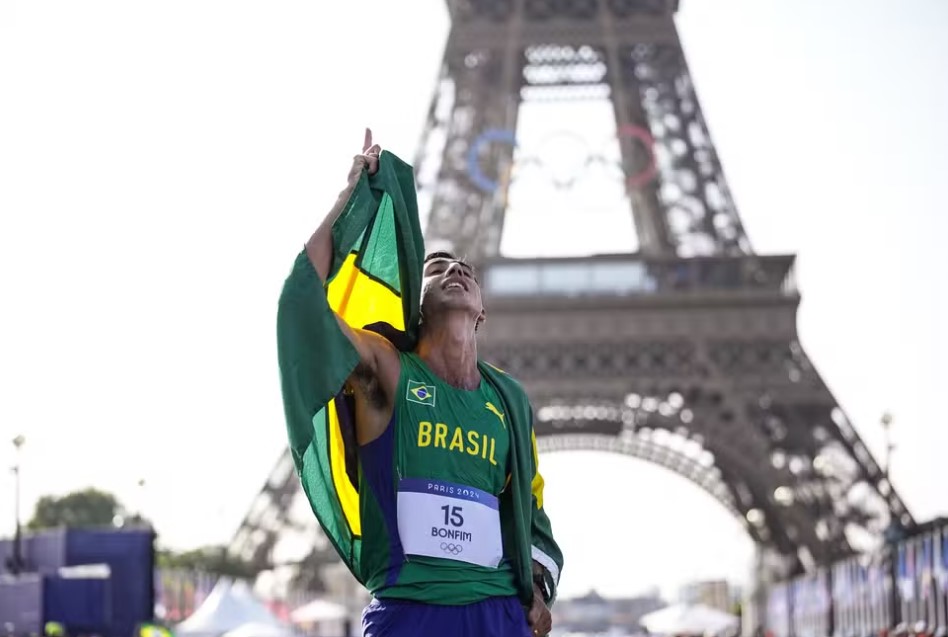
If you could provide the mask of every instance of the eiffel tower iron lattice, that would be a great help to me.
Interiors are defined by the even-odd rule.
[[[540,451],[592,449],[622,453],[652,461],[693,481],[739,518],[754,542],[781,558],[786,573],[835,560],[856,550],[855,537],[879,540],[889,528],[914,526],[912,517],[802,349],[796,332],[796,312],[800,299],[793,277],[794,257],[755,255],[743,228],[702,115],[675,26],[676,0],[447,0],[452,26],[415,166],[420,194],[432,200],[425,237],[430,249],[446,245],[479,265],[490,319],[479,337],[479,354],[522,380],[536,409]],[[640,252],[582,258],[510,259],[499,254],[508,182],[483,177],[508,173],[516,155],[511,139],[523,101],[563,100],[593,92],[611,100]],[[273,548],[288,525],[291,501],[301,494],[289,454],[283,456],[232,542],[231,550],[261,564],[273,563]]]

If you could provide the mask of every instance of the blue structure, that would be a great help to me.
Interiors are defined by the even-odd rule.
[[[22,545],[25,573],[16,577],[6,572],[0,579],[0,626],[12,626],[15,635],[42,635],[46,622],[57,622],[64,625],[68,634],[94,633],[107,637],[132,637],[140,623],[152,621],[154,609],[154,532],[150,529],[121,530],[117,529],[60,529],[23,537]],[[13,553],[13,541],[3,539],[0,543],[0,565],[5,565]]]

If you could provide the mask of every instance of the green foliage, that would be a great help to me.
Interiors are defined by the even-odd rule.
[[[37,530],[62,527],[71,528],[93,528],[113,525],[113,519],[122,512],[121,504],[112,494],[92,488],[89,488],[62,496],[44,496],[37,502],[33,516],[27,525],[30,530]]]
[[[224,546],[211,546],[183,552],[176,552],[164,549],[160,549],[157,553],[157,564],[159,568],[173,568],[185,570],[196,570],[218,575],[244,579],[254,579],[260,570],[250,563],[228,555]]]

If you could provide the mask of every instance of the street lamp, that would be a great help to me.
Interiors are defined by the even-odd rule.
[[[138,499],[137,506],[138,511],[137,515],[140,523],[144,521],[143,513],[144,509],[144,498],[146,482],[144,478],[140,478],[137,482],[138,489],[137,498]]]
[[[16,450],[15,461],[13,471],[15,478],[15,532],[13,546],[13,554],[10,569],[14,575],[18,575],[21,571],[23,567],[22,546],[20,511],[20,450],[26,441],[24,435],[17,435],[12,441]]]
[[[883,429],[885,446],[885,454],[883,470],[883,476],[887,486],[886,497],[891,499],[894,493],[890,478],[891,460],[892,453],[895,447],[890,438],[890,428],[894,419],[890,412],[885,411],[880,418],[880,424]],[[901,519],[893,516],[884,534],[886,542],[890,544],[894,544],[904,538],[905,534],[905,529]]]
[[[883,429],[885,444],[885,455],[883,473],[884,477],[889,480],[890,465],[892,452],[895,448],[895,445],[891,442],[890,435],[890,428],[893,421],[892,415],[888,412],[884,412],[880,419],[880,423]]]

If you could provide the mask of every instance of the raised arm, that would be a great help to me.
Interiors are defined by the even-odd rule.
[[[357,184],[362,172],[366,171],[369,175],[374,175],[377,171],[381,149],[379,145],[373,144],[371,130],[366,128],[362,154],[355,155],[347,180],[346,187],[339,193],[335,204],[306,244],[306,252],[321,281],[325,282],[330,270],[333,251],[332,236],[332,226],[344,209]]]
[[[325,283],[332,264],[333,251],[332,228],[345,207],[356,186],[363,171],[373,176],[377,171],[381,147],[377,144],[373,144],[371,130],[366,128],[362,154],[355,155],[347,180],[346,186],[339,194],[333,207],[307,242],[305,247],[307,255],[321,282]],[[369,372],[377,373],[385,355],[395,352],[387,340],[371,332],[353,328],[337,315],[337,320],[340,327],[358,351],[360,357],[361,373]]]
[[[350,326],[329,307],[325,295],[325,284],[331,270],[334,250],[332,232],[333,226],[344,210],[364,171],[371,175],[378,170],[380,147],[371,143],[371,132],[367,129],[362,153],[354,157],[345,188],[340,192],[334,205],[307,242],[305,248],[306,259],[299,259],[281,296],[279,326],[281,371],[284,376],[284,393],[290,392],[298,397],[294,402],[303,408],[320,403],[325,396],[309,395],[311,386],[339,386],[341,380],[334,375],[330,381],[322,382],[334,371],[355,369],[345,380],[356,400],[356,432],[359,443],[364,444],[379,436],[390,419],[393,404],[392,399],[398,381],[399,363],[397,350],[384,338],[374,333]],[[339,340],[339,331],[352,346],[348,351],[326,346]],[[358,360],[351,360],[353,348]],[[329,318],[330,311],[335,320]]]

